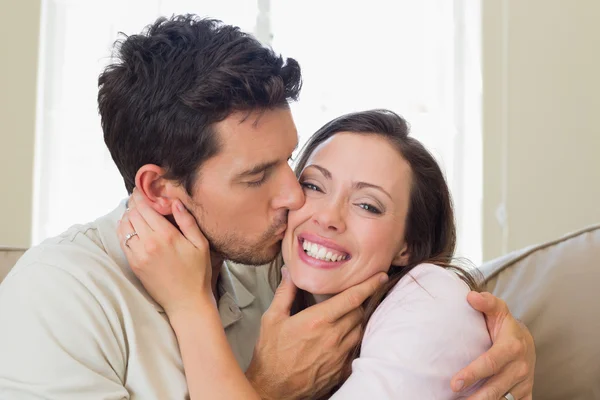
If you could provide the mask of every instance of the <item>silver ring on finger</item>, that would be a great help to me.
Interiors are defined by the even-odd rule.
[[[130,233],[126,235],[124,240],[124,244],[126,247],[130,247],[128,245],[128,241],[135,236],[139,235],[138,234],[138,233],[134,231],[135,232]],[[514,400],[514,398],[512,399]]]
[[[516,400],[514,396],[509,392],[504,395],[504,399],[509,400]]]

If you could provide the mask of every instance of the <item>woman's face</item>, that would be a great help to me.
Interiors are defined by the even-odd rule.
[[[287,231],[282,246],[284,261],[296,286],[314,294],[335,294],[364,281],[380,271],[387,272],[391,265],[403,265],[408,258],[404,238],[405,222],[410,199],[411,171],[409,165],[395,148],[383,137],[344,132],[335,135],[317,147],[309,159],[299,179],[305,193],[306,201],[303,207],[289,213]]]

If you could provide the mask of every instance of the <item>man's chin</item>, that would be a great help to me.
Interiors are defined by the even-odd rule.
[[[222,254],[223,258],[238,264],[254,266],[261,266],[270,263],[276,259],[281,250],[281,242],[278,242],[268,248],[256,246],[260,251],[242,251],[244,252],[237,251],[227,252],[226,254]]]

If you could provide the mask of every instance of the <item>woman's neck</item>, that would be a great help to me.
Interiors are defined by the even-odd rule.
[[[317,304],[322,302],[332,297],[333,297],[333,295],[323,294],[310,294],[311,293],[308,294],[314,304]]]

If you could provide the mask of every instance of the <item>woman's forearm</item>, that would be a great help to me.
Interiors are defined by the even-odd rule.
[[[178,340],[183,362],[191,400],[195,400],[207,398],[214,399],[244,399],[260,400],[260,397],[246,378],[237,362],[226,338],[218,312],[214,304],[203,302],[193,309],[180,312],[169,318]]]

